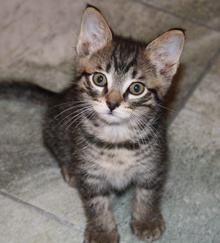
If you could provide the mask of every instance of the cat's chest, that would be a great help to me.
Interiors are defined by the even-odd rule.
[[[115,149],[111,150],[105,150],[100,153],[98,157],[95,161],[93,161],[97,166],[98,170],[94,171],[94,172],[97,176],[101,175],[111,184],[115,187],[119,189],[124,187],[128,184],[129,184],[133,177],[137,172],[138,168],[135,153],[136,152],[125,149]]]
[[[108,170],[115,171],[127,171],[133,167],[136,163],[136,152],[128,149],[122,148],[116,148],[112,149],[105,149],[102,151],[98,153],[97,163],[102,167]]]
[[[89,154],[94,155],[95,160],[97,164],[98,164],[102,167],[112,171],[116,170],[117,171],[126,171],[132,167],[136,162],[136,155],[138,151],[141,151],[141,147],[138,143],[137,134],[131,129],[127,126],[122,124],[120,125],[110,125],[98,127],[93,127],[87,130],[91,135],[92,133],[93,141],[90,140],[90,145]]]
[[[114,187],[120,189],[125,187],[131,182],[133,178],[138,172],[142,170],[140,165],[138,161],[138,154],[141,154],[143,147],[142,145],[138,144],[137,136],[132,129],[124,125],[115,125],[110,126],[105,126],[97,128],[91,128],[87,131],[91,134],[93,139],[88,138],[89,144],[87,150],[85,154],[86,158],[84,158],[90,165],[90,173],[94,176],[99,177],[103,177],[109,183]]]
[[[91,129],[97,138],[103,141],[110,143],[117,143],[121,142],[134,140],[136,137],[136,135],[133,130],[129,127],[125,125],[121,124],[122,125],[111,125],[96,127]]]

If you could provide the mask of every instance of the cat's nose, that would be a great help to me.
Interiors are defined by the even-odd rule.
[[[108,107],[111,112],[117,108],[117,106],[118,108],[120,104],[119,103],[119,102],[113,100],[111,101],[106,101],[106,103]]]

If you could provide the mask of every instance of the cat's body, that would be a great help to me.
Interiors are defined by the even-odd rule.
[[[114,243],[119,241],[116,225],[109,204],[109,199],[112,193],[122,192],[130,186],[136,186],[136,197],[133,208],[131,226],[134,234],[145,241],[158,239],[164,230],[164,224],[160,209],[160,200],[167,169],[166,127],[161,104],[171,82],[172,77],[176,71],[184,40],[183,33],[179,30],[171,30],[147,45],[143,43],[120,37],[114,35],[99,11],[92,7],[88,7],[84,14],[77,49],[78,56],[76,66],[76,76],[73,85],[60,94],[51,96],[44,128],[45,141],[58,160],[65,179],[70,185],[78,188],[83,201],[88,221],[85,236],[85,242]]]
[[[139,125],[139,127],[135,126],[135,121],[127,122],[120,124],[107,124],[101,120],[95,115],[92,117],[88,116],[87,119],[82,113],[82,117],[77,117],[77,109],[71,107],[78,104],[73,102],[68,105],[64,98],[63,103],[53,106],[49,113],[49,117],[45,131],[45,137],[48,145],[54,152],[61,162],[61,167],[73,167],[70,173],[83,174],[79,177],[85,181],[88,176],[96,178],[98,183],[95,188],[95,194],[99,194],[99,188],[103,191],[121,191],[125,189],[130,185],[138,182],[140,185],[142,179],[145,183],[147,178],[149,185],[154,184],[156,175],[166,167],[166,138],[164,126],[160,116],[162,114],[158,114],[157,118],[152,118],[147,122],[143,119]],[[69,150],[64,149],[67,143],[70,145]],[[72,111],[63,111],[68,108]],[[146,127],[143,126],[143,122],[146,122]]]
[[[92,109],[92,103],[96,96],[92,97],[87,92],[82,90],[77,86],[72,86],[67,90],[61,99],[49,109],[49,117],[45,131],[49,146],[55,149],[54,153],[59,151],[57,156],[61,156],[62,164],[71,166],[75,163],[73,170],[84,170],[85,176],[90,175],[98,178],[103,182],[96,188],[101,187],[105,191],[110,189],[121,191],[131,184],[136,182],[142,178],[144,181],[148,179],[150,185],[152,183],[150,177],[155,177],[154,172],[157,174],[160,170],[164,170],[164,165],[166,162],[166,140],[164,118],[160,107],[158,101],[153,104],[152,99],[157,99],[154,93],[149,94],[148,100],[144,106],[149,102],[148,105],[153,107],[154,111],[146,116],[145,112],[140,116],[133,119],[126,118],[119,122],[110,119],[115,115],[106,113],[107,117],[109,114],[109,121],[99,117]],[[86,72],[85,77],[79,71],[78,75],[80,78],[79,82],[86,80],[89,72],[93,73],[99,71],[109,76],[109,79],[119,80],[115,89],[118,89],[128,79],[136,79],[132,76],[136,69],[137,62],[143,62],[142,65],[146,64],[141,56],[141,49],[138,57],[134,57],[134,51],[137,56],[137,42],[133,42],[129,41],[129,46],[133,52],[127,53],[127,59],[113,57],[116,48],[118,53],[114,56],[119,56],[127,51],[117,43],[115,49],[106,50],[110,57],[104,55],[99,61],[100,54],[94,55],[92,62],[94,67],[89,66],[90,70],[87,70],[87,62],[82,68],[83,72]],[[120,70],[116,71],[114,60],[123,67],[129,66],[132,60],[136,64],[130,65],[129,71]],[[142,72],[139,68],[137,76],[141,76],[143,80],[147,74],[145,73],[146,67],[144,66]],[[72,147],[68,154],[64,154],[63,145],[70,144]],[[51,146],[53,139],[56,144],[58,138],[60,145]],[[109,63],[112,65],[108,72],[106,70]],[[76,158],[72,159],[75,150],[77,151]],[[85,165],[80,160],[86,161]],[[111,77],[111,73],[114,73],[114,77]],[[144,107],[145,111],[150,108]],[[127,42],[125,39],[122,43]]]

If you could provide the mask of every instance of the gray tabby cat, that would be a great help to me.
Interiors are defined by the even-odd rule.
[[[77,47],[77,60],[75,73],[76,77],[71,86],[58,95],[30,83],[4,82],[0,84],[0,96],[6,98],[16,97],[30,99],[34,102],[47,104],[48,110],[45,120],[44,135],[46,143],[58,160],[65,180],[72,186],[77,188],[81,196],[87,218],[84,243],[115,243],[120,241],[116,225],[109,201],[112,194],[125,191],[128,187],[133,186],[137,189],[133,206],[131,224],[132,231],[140,240],[151,241],[158,239],[166,228],[160,210],[160,202],[167,170],[166,126],[162,108],[163,99],[171,84],[172,77],[176,72],[184,43],[184,35],[182,30],[169,30],[148,44],[119,36],[114,34],[99,10],[89,5],[84,12]]]

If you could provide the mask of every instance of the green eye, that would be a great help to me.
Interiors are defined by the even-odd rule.
[[[143,84],[139,83],[132,83],[129,88],[129,92],[134,95],[139,95],[143,93],[145,89],[145,86]]]
[[[94,84],[98,86],[103,87],[107,84],[107,79],[104,74],[100,73],[95,73],[93,76],[93,80]]]

